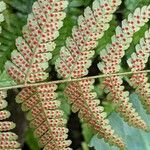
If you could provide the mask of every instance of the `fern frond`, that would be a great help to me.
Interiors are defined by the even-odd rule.
[[[67,6],[68,2],[66,1],[58,1],[50,0],[52,1],[44,0],[39,0],[33,4],[33,9],[32,7],[33,12],[28,17],[27,25],[23,27],[23,37],[18,37],[16,40],[16,45],[18,49],[13,51],[11,56],[12,62],[8,61],[5,66],[8,71],[8,73],[13,79],[19,83],[24,83],[31,82],[29,83],[37,82],[45,80],[48,76],[48,73],[44,72],[47,67],[48,67],[48,62],[50,58],[51,60],[51,51],[53,51],[55,47],[55,43],[54,40],[59,36],[59,32],[58,31],[62,26],[63,25],[62,21],[65,17],[65,13],[61,11],[64,10]]]
[[[18,149],[19,150],[20,145],[17,141],[17,135],[9,131],[12,130],[15,126],[15,124],[13,122],[7,121],[8,120],[6,119],[10,117],[10,112],[6,110],[2,110],[7,107],[7,103],[5,99],[7,94],[6,93],[5,91],[0,91],[0,149],[3,150],[7,150],[5,149],[10,150],[8,149],[14,150]]]
[[[106,49],[104,49],[100,52],[100,56],[103,61],[98,64],[99,69],[104,73],[106,74],[118,72],[120,70],[120,66],[121,58],[124,56],[125,52],[129,47],[132,41],[133,34],[139,30],[140,30],[140,28],[148,22],[150,17],[150,6],[145,6],[140,9],[141,8],[137,8],[133,14],[129,14],[127,19],[124,19],[122,22],[122,27],[118,26],[116,29],[116,36],[115,34],[112,38],[112,44],[108,44],[106,47]]]
[[[105,49],[100,52],[100,56],[103,61],[104,62],[99,63],[98,66],[101,71],[106,74],[118,72],[120,69],[120,65],[121,59],[124,55],[125,54],[125,50],[129,47],[132,40],[133,34],[139,30],[141,26],[143,26],[149,20],[150,16],[150,6],[145,6],[140,9],[141,8],[137,8],[133,14],[129,14],[128,19],[123,20],[122,23],[122,27],[117,26],[116,30],[116,34],[112,38],[112,44],[107,45],[106,49]],[[116,76],[112,77],[107,77],[104,81],[104,83],[109,92],[109,96],[108,96],[117,106],[117,107],[116,111],[120,113],[120,114],[124,119],[126,121],[131,125],[145,130],[149,130],[149,128],[147,125],[141,118],[135,110],[132,105],[129,101],[129,93],[125,91],[124,92],[124,87],[122,84],[122,77]]]
[[[144,70],[145,67],[147,62],[150,55],[150,45],[149,47],[150,41],[150,30],[149,30],[145,32],[145,37],[141,39],[139,44],[136,45],[136,52],[135,52],[131,55],[131,59],[130,57],[127,62],[132,72]],[[131,84],[136,90],[136,91],[139,95],[142,102],[144,106],[147,111],[147,113],[150,113],[150,83],[148,83],[148,78],[146,73],[141,73],[143,74],[133,74],[131,78],[130,79]]]
[[[6,62],[6,69],[8,70],[8,74],[16,81],[19,83],[25,83],[29,82],[31,83],[45,80],[49,76],[45,71],[48,67],[48,62],[51,57],[51,51],[54,50],[55,46],[56,45],[54,41],[59,35],[58,30],[62,27],[63,23],[62,21],[65,17],[66,14],[62,11],[67,7],[68,2],[64,0],[39,0],[33,4],[33,13],[28,16],[28,21],[27,25],[23,28],[23,37],[19,37],[16,41],[16,45],[19,51],[15,50],[12,53],[12,62]],[[72,142],[70,140],[66,140],[68,136],[67,135],[68,129],[65,128],[66,121],[63,117],[63,113],[60,109],[60,101],[56,99],[55,91],[57,86],[55,85],[42,85],[44,86],[31,87],[23,89],[16,98],[18,102],[22,103],[22,109],[29,112],[28,114],[28,118],[30,121],[30,125],[35,128],[35,134],[39,139],[39,143],[41,147],[44,147],[44,150],[50,150],[48,149],[59,150],[70,150],[69,146]]]
[[[68,130],[65,126],[67,122],[67,120],[63,119],[63,113],[60,109],[60,101],[56,99],[57,95],[56,97],[55,91],[57,87],[54,83],[50,85],[43,85],[38,87],[32,88],[34,87],[25,88],[20,92],[16,99],[18,103],[23,103],[21,108],[25,111],[29,111],[27,117],[29,121],[30,119],[30,126],[35,128],[35,136],[39,138],[39,143],[41,147],[44,147],[44,150],[51,150],[49,149],[58,150],[69,150],[71,149],[67,147],[71,144],[71,140],[66,140],[68,136],[67,135]]]
[[[96,132],[107,142],[112,145],[117,146],[121,149],[124,149],[125,147],[125,146],[121,138],[114,134],[114,131],[109,124],[109,120],[106,119],[107,115],[104,111],[104,108],[101,106],[99,106],[100,101],[97,98],[97,94],[91,90],[95,89],[94,88],[93,84],[94,80],[82,80],[84,81],[77,82],[73,82],[69,84],[65,91],[65,93],[68,97],[72,106],[73,113],[79,111],[79,117],[91,125]]]
[[[7,92],[5,91],[0,91],[0,149],[3,150],[7,150],[5,149],[9,150],[9,149],[13,150],[17,150],[17,149],[19,150],[20,145],[17,141],[18,137],[15,133],[10,132],[14,127],[15,129],[15,124],[13,122],[9,121],[6,120],[10,117],[10,112],[6,110],[3,109],[7,107],[7,101],[5,99],[7,95]],[[4,17],[2,13],[6,8],[6,4],[2,1],[0,3],[0,23],[4,21]],[[2,31],[2,29],[0,25],[0,34]]]
[[[33,4],[34,1],[35,3],[35,0],[27,0],[29,1],[23,0],[12,0],[14,1],[10,0],[5,0],[5,3],[11,7],[11,8],[15,10],[15,12],[19,13],[19,14],[23,15],[23,17],[28,14],[31,10],[31,8]]]
[[[62,47],[61,51],[60,52],[60,58],[57,59],[56,64],[55,62],[57,72],[64,78],[78,78],[87,75],[89,66],[91,65],[91,59],[94,54],[94,53],[93,49],[96,48],[97,44],[97,40],[101,38],[103,36],[105,29],[106,31],[109,27],[109,23],[112,18],[114,12],[120,4],[122,0],[113,0],[107,1],[103,0],[99,1],[100,0],[96,0],[93,2],[92,9],[89,7],[86,8],[84,12],[84,16],[79,16],[78,21],[78,26],[75,26],[72,31],[72,37],[68,37],[66,41],[66,46]]]
[[[102,1],[95,0],[92,6],[93,10],[89,7],[86,8],[84,12],[84,16],[79,16],[78,21],[78,26],[75,26],[72,31],[72,37],[68,37],[66,41],[66,46],[62,48],[60,52],[60,56],[55,63],[57,72],[64,78],[78,78],[87,75],[89,66],[91,65],[91,59],[94,54],[94,49],[97,45],[97,40],[103,36],[105,30],[107,30],[109,26],[108,22],[112,19],[112,15],[117,8],[121,2],[120,0]],[[107,115],[103,112],[103,108],[98,106],[100,102],[96,98],[96,94],[91,91],[93,80],[87,80],[85,81],[70,83],[67,87],[65,91],[66,94],[73,105],[72,108],[74,112],[79,111],[79,116],[92,126],[101,136],[103,138],[108,142],[113,145],[117,145],[120,149],[125,147],[123,142],[121,138],[114,134],[114,132],[111,128],[107,119],[102,115]],[[101,119],[96,122],[97,119]],[[85,91],[85,95],[83,94]]]
[[[146,131],[149,131],[149,128],[145,121],[143,120],[142,119],[136,111],[132,104],[132,103],[129,102],[129,92],[125,91],[124,90],[124,86],[122,84],[122,78],[117,76],[113,76],[115,77],[106,78],[104,82],[104,83],[109,91],[108,97],[109,97],[116,106],[116,113],[117,111],[120,115],[120,116],[124,118],[124,122],[125,120],[129,125],[142,129]]]

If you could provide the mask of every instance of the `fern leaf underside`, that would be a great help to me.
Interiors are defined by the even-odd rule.
[[[55,50],[55,44],[54,40],[60,35],[58,31],[63,25],[62,21],[65,17],[65,13],[63,11],[67,6],[67,1],[63,0],[39,0],[33,4],[33,13],[30,14],[28,18],[27,24],[23,29],[23,37],[16,38],[16,45],[18,49],[13,51],[11,56],[12,62],[8,61],[5,66],[8,71],[8,74],[18,83],[33,83],[46,80],[49,74],[44,71],[48,68],[48,62],[52,56],[51,51]],[[91,60],[94,54],[94,49],[97,45],[97,40],[103,36],[104,32],[109,27],[108,23],[112,18],[112,14],[120,4],[121,0],[100,1],[96,0],[93,2],[92,9],[88,6],[84,12],[84,16],[80,16],[78,20],[78,26],[74,27],[72,31],[72,37],[68,37],[66,41],[66,46],[62,47],[59,58],[56,63],[56,69],[61,77],[69,79],[82,77],[88,74],[88,69],[91,65]],[[63,117],[63,113],[60,109],[60,102],[56,97],[55,91],[57,86],[53,84],[34,87],[24,88],[17,97],[17,101],[22,103],[22,109],[28,112],[27,118],[30,120],[30,125],[35,128],[35,134],[39,139],[39,144],[46,150],[53,149],[60,150],[70,150],[69,146],[71,143],[67,136],[66,121]],[[81,118],[90,124],[100,136],[104,138],[106,142],[117,146],[121,149],[126,148],[121,138],[114,134],[103,110],[103,107],[99,106],[99,100],[96,99],[97,95],[92,91],[93,89],[94,80],[84,80],[79,82],[73,82],[67,85],[65,92],[69,99],[72,106],[72,110],[75,112],[79,111],[79,117]],[[101,51],[101,58],[103,62],[98,65],[100,70],[105,74],[114,73],[118,72],[120,68],[119,64],[127,49],[132,41],[133,34],[141,28],[148,20],[150,16],[150,6],[145,6],[141,9],[137,8],[133,14],[129,14],[128,19],[122,22],[122,28],[117,26],[116,35],[112,37],[112,44],[108,45],[106,49]],[[150,129],[135,110],[129,100],[129,93],[124,90],[123,82],[121,77],[115,76],[113,77],[107,77],[104,81],[105,86],[109,91],[108,97],[117,105],[116,111],[131,125],[148,131]],[[146,83],[147,79],[143,73],[140,77],[140,79],[144,80],[143,86],[138,88],[138,92],[142,89],[145,94],[145,92],[149,94],[149,84]],[[149,95],[143,95],[141,95],[149,98]],[[136,69],[135,65],[132,69]]]
[[[97,0],[93,2],[92,9],[87,7],[84,12],[84,16],[80,16],[78,20],[78,26],[74,27],[72,31],[72,37],[67,38],[66,42],[66,46],[61,48],[60,54],[60,58],[56,62],[56,69],[59,74],[64,78],[78,78],[87,75],[88,71],[87,71],[91,64],[91,59],[94,54],[94,49],[97,45],[97,40],[103,36],[105,30],[109,29],[109,21],[112,19],[113,13],[117,8],[117,7],[121,2],[120,0],[107,2],[105,1],[97,1]],[[115,135],[109,124],[109,121],[104,117],[103,108],[98,106],[99,104],[96,99],[96,95],[89,89],[93,86],[91,84],[95,81],[88,80],[86,81],[76,82],[68,84],[65,92],[72,104],[72,110],[76,112],[79,111],[79,117],[83,119],[91,125],[99,134],[102,137],[109,143],[117,146],[121,149],[125,147],[124,142],[123,144],[122,139]],[[100,120],[96,122],[97,119],[101,119]],[[85,91],[85,95],[83,94]]]
[[[106,31],[109,27],[109,23],[113,16],[112,14],[114,13],[117,8],[117,6],[121,4],[121,0],[110,0],[110,2],[106,1],[100,1],[96,0],[93,2],[92,9],[88,6],[84,11],[84,16],[79,16],[78,21],[78,26],[75,26],[72,31],[72,37],[68,37],[66,41],[66,46],[62,47],[60,53],[60,58],[58,58],[55,64],[57,72],[59,73],[61,77],[66,78],[79,78],[84,76],[88,74],[88,69],[91,64],[91,59],[94,54],[94,53],[93,49],[96,48],[98,42],[96,41],[99,39],[104,35],[104,31]]]
[[[150,6],[145,6],[140,9],[141,8],[137,8],[133,14],[129,14],[128,19],[123,20],[122,23],[122,27],[117,26],[116,30],[116,34],[112,38],[112,44],[107,45],[106,49],[105,49],[100,52],[100,56],[103,62],[100,62],[98,65],[99,69],[105,74],[114,73],[118,72],[120,69],[120,65],[121,59],[125,54],[125,50],[129,47],[132,40],[133,34],[136,32],[149,20],[150,16]],[[123,82],[122,77],[118,76],[114,76],[112,77],[108,77],[104,80],[104,84],[108,90],[109,92],[108,96],[111,101],[117,105],[117,109],[116,110],[124,119],[126,121],[131,125],[135,127],[140,128],[144,130],[149,131],[149,127],[148,126],[145,122],[138,114],[129,101],[129,93],[126,91],[124,91],[124,87],[122,84]]]
[[[58,150],[69,150],[71,149],[67,147],[71,144],[71,141],[67,140],[66,140],[68,136],[67,135],[68,130],[69,129],[65,128],[67,122],[63,117],[63,113],[60,109],[60,101],[56,99],[57,95],[56,97],[55,91],[57,87],[54,83],[50,85],[43,85],[38,87],[32,88],[34,87],[28,88],[24,88],[19,94],[16,98],[17,102],[22,103],[22,109],[25,111],[29,111],[27,117],[28,120],[30,120],[30,126],[35,128],[35,136],[39,138],[39,143],[41,147],[44,147],[44,150],[51,150],[49,149]]]
[[[18,50],[14,50],[12,53],[12,62],[6,62],[6,69],[8,70],[8,74],[18,83],[33,83],[45,80],[49,75],[45,71],[48,67],[48,62],[52,57],[51,51],[55,50],[55,44],[54,40],[59,36],[58,30],[62,27],[63,23],[62,21],[66,15],[63,11],[67,6],[68,2],[64,0],[39,0],[34,3],[32,8],[33,12],[28,17],[27,25],[23,29],[23,37],[17,38],[16,43]],[[68,136],[67,135],[68,130],[65,127],[66,121],[63,117],[63,113],[60,109],[60,101],[56,100],[55,93],[56,85],[50,85],[48,86],[44,85],[42,86],[38,86],[34,88],[30,87],[22,90],[17,97],[17,101],[22,102],[22,108],[24,111],[28,111],[28,118],[30,121],[30,125],[35,128],[35,134],[39,139],[39,143],[41,147],[44,147],[44,150],[50,150],[48,149],[59,150],[70,150],[69,146],[72,142],[70,140],[66,140]]]
[[[25,83],[30,82],[30,83],[42,81],[46,79],[47,79],[48,75],[49,74],[44,71],[48,68],[48,62],[52,57],[51,51],[53,51],[55,47],[55,43],[54,41],[59,35],[59,34],[58,30],[62,27],[63,23],[62,21],[65,17],[66,16],[64,12],[62,12],[67,6],[67,1],[57,1],[51,0],[51,4],[48,0],[39,0],[33,4],[33,9],[32,7],[33,12],[28,17],[27,24],[23,29],[23,37],[18,37],[16,40],[16,45],[18,50],[14,50],[12,53],[11,58],[12,62],[8,61],[5,66],[6,70],[7,70],[9,75],[16,81],[19,83]]]
[[[93,127],[94,130],[107,142],[112,145],[118,146],[121,149],[125,148],[125,146],[121,138],[114,134],[114,131],[109,124],[109,120],[105,118],[107,117],[107,115],[104,111],[104,108],[101,106],[99,106],[100,101],[97,99],[97,95],[94,91],[93,93],[92,91],[94,88],[93,84],[94,80],[85,80],[78,82],[74,82],[72,83],[67,87],[65,92],[69,99],[71,104],[72,104],[72,108],[73,112],[75,112],[79,111],[79,117],[81,118]]]

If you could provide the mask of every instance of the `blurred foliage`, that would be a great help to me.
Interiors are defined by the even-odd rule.
[[[6,72],[7,71],[5,71],[1,73],[0,76],[0,87],[3,87],[12,85],[16,85],[16,83],[10,78]]]
[[[102,38],[98,41],[98,45],[96,49],[96,55],[95,56],[99,55],[100,51],[105,48],[107,44],[111,43],[111,38],[115,33],[115,28],[116,28],[118,24],[117,23],[116,17],[114,15],[113,18],[111,22],[110,21],[110,26],[108,30],[107,30]]]
[[[58,98],[61,102],[61,108],[64,112],[64,116],[67,120],[68,119],[71,112],[71,109],[67,99],[63,93],[64,92],[60,92],[59,90],[58,94]]]
[[[94,133],[92,129],[87,123],[81,122],[82,124],[82,133],[84,137],[85,142],[88,143],[89,143]]]
[[[38,141],[35,137],[34,139],[33,132],[34,130],[30,128],[28,128],[27,132],[26,130],[25,141],[26,143],[30,149],[31,150],[40,150],[38,143]]]
[[[11,8],[9,9],[15,10],[14,13],[16,13],[18,15],[26,15],[27,17],[27,13],[28,15],[30,11],[31,12],[32,5],[34,1],[37,1],[35,0],[2,0],[7,4],[9,4],[7,5]]]
[[[133,12],[135,9],[135,8],[140,7],[144,5],[149,5],[150,4],[150,0],[125,0],[125,4],[127,11]]]

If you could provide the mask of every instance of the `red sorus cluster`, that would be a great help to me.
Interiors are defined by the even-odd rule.
[[[145,67],[149,57],[150,53],[150,46],[149,48],[150,40],[150,30],[149,30],[145,32],[145,37],[140,40],[139,44],[136,45],[136,52],[134,52],[128,60],[129,61],[127,61],[130,68],[133,73],[132,77],[130,78],[131,84],[136,90],[136,91],[139,95],[140,99],[142,102],[144,106],[147,111],[147,113],[150,113],[150,99],[149,101],[150,95],[150,91],[149,93],[150,87],[150,83],[149,85],[148,80],[147,73],[135,74],[133,72],[140,71],[144,70]]]
[[[84,81],[76,82],[71,82],[68,86],[65,91],[65,93],[68,97],[72,106],[73,113],[79,111],[79,117],[85,121],[92,126],[95,131],[107,142],[111,145],[113,145],[117,146],[121,149],[125,148],[125,146],[121,138],[114,134],[114,132],[109,124],[109,122],[106,118],[106,116],[107,116],[105,112],[103,112],[104,108],[100,106],[99,105],[100,101],[96,98],[97,96],[98,95],[94,92],[92,92],[93,88],[94,88],[93,85],[94,80],[82,80]]]
[[[140,9],[141,8],[137,8],[133,14],[129,14],[128,19],[123,20],[122,23],[122,27],[119,27],[119,25],[116,29],[116,36],[115,34],[112,38],[112,44],[107,45],[106,49],[104,49],[100,52],[100,56],[103,62],[99,63],[98,66],[101,71],[108,74],[110,73],[114,73],[120,70],[120,65],[121,59],[124,55],[125,54],[125,50],[130,46],[130,44],[132,41],[133,34],[139,30],[141,26],[143,26],[149,20],[150,16],[150,6],[145,6]],[[139,20],[139,24],[138,22]]]
[[[10,114],[8,111],[4,110],[3,109],[7,107],[7,103],[4,99],[6,96],[6,92],[4,91],[0,91],[0,149],[18,149],[20,146],[20,144],[16,141],[18,137],[17,136],[17,135],[9,131],[15,127],[15,124],[13,122],[7,121],[7,118],[9,118]]]
[[[16,149],[14,150],[18,149],[16,150],[22,150],[17,148],[20,146],[17,142],[13,141],[0,141],[0,149],[4,150],[8,149],[6,150],[12,149]]]
[[[53,51],[55,47],[55,45],[54,41],[59,35],[59,34],[58,30],[62,27],[63,23],[62,21],[65,17],[66,16],[64,12],[62,12],[67,6],[68,2],[64,0],[58,1],[42,0],[38,0],[38,1],[34,3],[32,8],[33,12],[28,16],[27,25],[23,27],[23,37],[20,37],[16,39],[16,45],[18,50],[14,50],[12,53],[11,58],[12,62],[8,61],[6,64],[6,69],[8,70],[8,74],[16,81],[19,83],[26,83],[28,82],[33,83],[45,80],[48,76],[48,75],[45,71],[48,66],[48,62],[52,57],[51,51]]]
[[[109,27],[109,23],[112,18],[112,15],[117,8],[120,4],[122,0],[117,0],[103,1],[99,1],[95,0],[93,3],[92,8],[88,7],[85,9],[84,14],[83,16],[79,16],[78,21],[78,26],[75,26],[72,31],[72,37],[67,38],[66,42],[66,46],[61,48],[60,54],[60,58],[58,58],[55,64],[56,64],[56,69],[61,76],[65,78],[78,78],[84,76],[88,74],[88,69],[91,64],[91,59],[94,54],[94,53],[93,49],[96,48],[97,44],[97,40],[101,38],[103,36],[105,29],[106,31]]]
[[[63,113],[60,109],[60,104],[61,104],[59,100],[57,100],[57,96],[55,93],[55,89],[56,91],[57,87],[55,84],[43,85],[37,87],[33,87],[25,88],[21,91],[17,97],[17,102],[21,102],[22,104],[22,108],[24,111],[28,111],[27,117],[30,122],[30,126],[36,129],[34,133],[39,140],[39,144],[43,147],[44,147],[44,150],[49,149],[54,149],[59,150],[61,149],[68,150],[71,148],[68,148],[71,143],[71,141],[66,139],[68,138],[67,134],[69,130],[65,128],[67,121],[66,119],[63,119]]]
[[[124,90],[124,86],[122,86],[122,79],[120,77],[116,76],[112,77],[110,77],[105,79],[104,83],[109,91],[109,95],[112,101],[112,102],[116,104],[116,111],[120,113],[120,114],[124,119],[126,121],[131,125],[138,128],[142,129],[146,131],[149,131],[149,128],[145,122],[146,121],[143,121],[139,115],[133,107],[132,103],[129,102],[129,92],[125,91],[122,90]]]

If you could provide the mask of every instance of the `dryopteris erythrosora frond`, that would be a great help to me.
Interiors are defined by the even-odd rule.
[[[62,27],[63,23],[62,21],[66,15],[63,11],[67,6],[68,2],[64,0],[39,0],[34,3],[32,8],[33,12],[28,17],[27,25],[23,29],[23,37],[19,37],[16,41],[16,45],[18,49],[12,52],[12,62],[6,62],[6,69],[8,70],[8,74],[16,81],[19,83],[33,83],[44,80],[48,77],[48,73],[45,72],[48,66],[48,62],[51,58],[51,51],[53,51],[56,45],[54,41],[59,35],[58,30]],[[66,121],[63,117],[63,113],[59,110],[60,108],[60,103],[55,97],[55,93],[56,85],[50,85],[48,86],[44,85],[42,86],[38,86],[34,88],[25,88],[21,91],[17,97],[17,101],[22,103],[22,109],[25,111],[29,111],[29,118],[31,126],[35,128],[35,134],[39,139],[39,143],[41,147],[44,147],[44,150],[50,150],[48,149],[59,150],[71,150],[68,146],[72,143],[68,140],[66,140],[68,136],[67,135],[68,130],[65,127]]]
[[[96,0],[93,2],[92,9],[89,7],[87,7],[84,12],[84,16],[80,16],[78,20],[78,26],[74,27],[72,31],[72,37],[67,38],[66,42],[66,46],[61,48],[60,54],[60,58],[56,62],[56,69],[60,75],[64,78],[77,78],[82,77],[88,73],[88,69],[91,64],[91,59],[94,54],[94,49],[97,45],[97,40],[103,36],[105,30],[107,30],[109,26],[109,22],[112,18],[113,13],[121,2],[120,0],[112,0],[108,1],[100,0],[102,1]],[[114,134],[114,132],[109,124],[109,121],[105,117],[105,113],[103,113],[103,108],[98,106],[99,102],[96,99],[96,94],[91,91],[93,80],[85,80],[85,81],[70,83],[67,87],[65,91],[69,98],[69,99],[73,105],[72,108],[75,112],[79,111],[79,116],[91,125],[98,133],[102,137],[108,142],[113,145],[117,146],[121,149],[125,147],[123,142],[121,138]],[[99,121],[96,120],[99,119]]]
[[[128,19],[123,20],[122,23],[122,27],[117,26],[116,30],[116,34],[112,38],[112,44],[108,44],[106,48],[100,52],[100,56],[103,62],[99,63],[98,66],[101,71],[105,74],[115,73],[119,71],[120,69],[120,65],[121,59],[124,55],[125,54],[125,50],[129,47],[132,40],[133,34],[136,32],[149,20],[150,16],[150,6],[145,6],[140,9],[141,8],[137,8],[133,14],[129,14]],[[147,131],[149,128],[147,125],[141,118],[135,110],[132,105],[133,104],[129,102],[129,92],[125,91],[124,92],[124,87],[122,84],[123,82],[122,77],[116,76],[113,77],[109,77],[105,78],[104,82],[105,88],[109,90],[108,98],[112,100],[112,102],[116,104],[117,106],[116,110],[124,119],[126,121],[131,125],[135,127],[140,128]]]
[[[107,115],[104,111],[104,108],[101,106],[99,106],[100,102],[98,98],[97,100],[97,96],[96,92],[93,92],[94,87],[93,84],[94,80],[82,80],[84,81],[77,82],[73,82],[73,83],[68,85],[65,91],[65,93],[68,97],[70,102],[72,105],[72,111],[74,112],[78,112],[79,110],[79,117],[81,118],[89,124],[102,138],[111,145],[117,146],[121,150],[125,148],[124,142],[123,142],[121,138],[114,134],[114,130],[111,129],[113,128],[109,125],[109,121],[110,120],[106,119]]]
[[[48,73],[45,72],[48,66],[48,62],[51,58],[52,57],[51,53],[54,49],[55,48],[55,44],[54,40],[59,36],[59,34],[58,30],[62,27],[63,23],[62,21],[65,17],[65,13],[61,12],[67,5],[67,1],[41,0],[39,0],[33,4],[33,13],[31,13],[28,17],[27,24],[23,29],[23,37],[20,37],[16,39],[16,45],[18,49],[19,50],[14,50],[12,53],[12,62],[8,61],[5,66],[8,71],[8,74],[19,83],[24,83],[31,82],[29,83],[37,82],[45,80],[48,76]]]
[[[109,23],[112,18],[113,14],[117,8],[117,6],[121,4],[121,0],[112,0],[108,1],[102,0],[96,0],[93,2],[92,9],[89,7],[86,8],[84,12],[84,16],[79,16],[78,21],[78,26],[75,26],[72,31],[72,37],[68,37],[66,41],[66,46],[62,47],[61,51],[60,52],[60,58],[57,59],[56,64],[55,62],[57,72],[64,78],[77,78],[82,77],[88,74],[88,69],[91,64],[91,59],[94,54],[94,50],[92,49],[96,48],[97,44],[97,40],[101,38],[104,34],[104,30],[105,32],[109,27]]]
[[[63,119],[63,113],[60,109],[60,101],[56,99],[57,97],[55,91],[57,87],[54,83],[49,85],[44,85],[33,88],[24,88],[19,94],[16,99],[18,103],[23,103],[22,106],[23,111],[29,111],[27,115],[27,119],[30,120],[30,126],[35,128],[35,133],[34,131],[35,136],[39,138],[39,143],[41,147],[44,147],[44,150],[51,150],[49,149],[56,150],[69,150],[71,149],[67,147],[71,144],[71,140],[66,140],[68,136],[67,134],[69,129],[65,128],[67,121],[66,119]]]
[[[141,39],[139,44],[136,45],[136,52],[134,52],[128,60],[129,61],[127,61],[130,68],[132,72],[144,70],[145,67],[147,62],[150,55],[150,30],[149,30],[145,32],[145,37]],[[136,90],[136,92],[139,96],[142,103],[148,114],[150,113],[150,83],[148,83],[148,80],[147,73],[142,73],[140,74],[133,74],[131,78],[130,79],[131,84]]]
[[[50,0],[39,0],[38,2],[34,3],[33,12],[29,17],[27,26],[24,27],[23,32],[23,38],[18,38],[17,41],[18,52],[17,50],[12,53],[12,62],[5,63],[9,74],[19,83],[25,84],[28,83],[33,83],[45,80],[48,75],[45,70],[48,66],[48,61],[51,55],[48,47],[54,48],[55,44],[53,41],[58,35],[57,31],[62,25],[62,19],[64,18],[61,11],[64,9],[65,5],[62,0],[58,1]],[[78,22],[78,26],[73,28],[72,37],[69,37],[66,42],[66,46],[61,49],[60,56],[56,63],[56,68],[59,74],[66,79],[82,77],[88,73],[88,69],[91,64],[91,59],[94,53],[93,49],[97,46],[97,40],[102,37],[104,31],[108,29],[108,22],[112,19],[112,14],[120,3],[122,1],[116,0],[100,0],[102,1],[95,0],[93,4],[93,11],[89,7],[85,9],[84,16],[80,16]],[[43,85],[35,87],[24,88],[17,97],[17,101],[23,103],[21,108],[25,111],[29,111],[28,118],[31,122],[30,125],[36,128],[35,134],[39,139],[39,143],[44,150],[51,149],[61,149],[65,150],[69,149],[70,141],[66,140],[68,131],[65,127],[66,120],[62,119],[63,115],[62,111],[59,110],[60,103],[55,96],[56,85],[53,84],[49,85]],[[65,92],[68,96],[72,104],[72,110],[75,112],[79,111],[79,116],[91,125],[98,133],[102,137],[109,143],[112,145],[118,146],[121,150],[125,148],[125,146],[121,138],[118,137],[111,128],[102,107],[99,106],[99,102],[96,97],[98,96],[92,91],[94,80],[82,80],[78,82],[72,82],[68,84]],[[124,54],[124,50],[128,48],[132,40],[133,33],[137,31],[144,23],[148,21],[150,12],[149,6],[141,9],[138,8],[132,17],[130,13],[128,20],[123,20],[122,29],[119,26],[116,31],[118,33],[112,39],[112,45],[108,45],[107,50],[103,50],[101,53],[102,59],[105,63],[100,63],[99,67],[106,74],[115,73],[119,71],[119,64]],[[147,131],[149,129],[145,122],[140,118],[133,108],[131,103],[128,102],[128,92],[125,92],[122,83],[122,78],[117,76],[105,78],[104,84],[109,91],[108,98],[114,98],[113,102],[118,105],[117,110],[129,123],[136,127],[141,128]]]
[[[5,99],[7,95],[7,92],[5,91],[0,91],[0,149],[3,150],[7,150],[5,149],[9,150],[9,149],[13,150],[17,150],[17,149],[19,150],[20,145],[17,141],[17,135],[9,131],[12,130],[15,126],[16,125],[12,122],[7,120],[10,116],[10,112],[6,110],[2,110],[7,107],[7,101]],[[6,8],[6,6],[4,2],[2,0],[0,3],[0,23],[4,21],[4,17],[2,13]],[[2,30],[2,29],[0,25],[0,34]]]

